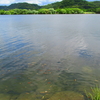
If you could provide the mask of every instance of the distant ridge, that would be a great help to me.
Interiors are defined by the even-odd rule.
[[[15,3],[8,6],[0,6],[0,9],[6,10],[15,9],[32,9],[30,10],[35,9],[38,10],[36,9],[47,8],[52,8],[56,9],[63,8],[77,8],[86,9],[90,9],[91,12],[91,9],[100,8],[100,1],[94,1],[90,2],[85,0],[62,0],[61,2],[57,2],[49,4],[44,6],[40,6],[36,4],[30,4],[25,2],[19,3]]]
[[[24,2],[21,3],[14,3],[8,6],[0,6],[0,9],[8,10],[13,9],[40,9],[42,7],[36,4],[31,4]]]

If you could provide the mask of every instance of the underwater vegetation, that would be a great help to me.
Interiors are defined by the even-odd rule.
[[[95,83],[95,77],[92,81],[89,76],[89,79],[88,77],[85,78],[82,73],[77,72],[73,72],[73,71],[69,69],[69,66],[65,67],[65,70],[62,70],[62,67],[56,67],[58,66],[53,67],[53,69],[49,67],[51,66],[47,60],[45,64],[45,62],[39,61],[38,63],[34,62],[30,63],[29,64],[28,68],[23,72],[22,73],[14,74],[12,77],[8,78],[4,77],[4,74],[3,76],[0,83],[0,100],[100,100],[100,89],[98,88],[91,88],[92,91],[84,91],[84,89],[91,89],[89,88],[90,84],[92,86],[96,83],[98,82],[97,78]],[[85,66],[81,68],[83,73],[84,73],[88,76],[93,74],[93,71],[91,67],[89,66]],[[66,63],[63,63],[63,61],[59,62],[56,64],[60,66],[60,62],[61,63],[66,65]],[[68,62],[67,63],[68,64],[69,64]],[[55,74],[56,73],[58,74]]]
[[[62,91],[64,92],[59,92],[55,94],[49,99],[47,100],[84,100],[84,96],[76,92],[70,91]]]

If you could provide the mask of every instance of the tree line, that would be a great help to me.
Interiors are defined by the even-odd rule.
[[[0,14],[3,15],[12,15],[25,14],[83,14],[84,12],[84,11],[78,8],[71,8],[57,9],[56,10],[53,8],[51,8],[47,9],[44,8],[37,10],[23,9],[18,9],[6,10],[8,11],[4,10],[0,10]]]
[[[100,8],[100,1],[95,1],[89,2],[85,0],[62,0],[61,2],[57,2],[43,6],[45,8],[56,8],[54,9],[63,8],[79,8],[85,10],[83,11],[91,12],[95,12],[97,8]]]
[[[22,9],[18,9],[4,10],[0,10],[0,15],[14,15],[27,14],[83,14],[86,12],[84,10],[77,8],[68,8],[56,9],[52,8],[46,9],[47,8],[42,8],[38,10]],[[96,13],[100,13],[100,8],[97,8],[95,12]]]
[[[8,6],[0,6],[0,14],[6,14],[4,15],[8,14],[6,15],[10,14],[8,15],[13,14],[81,14],[87,12],[91,12],[100,13],[100,1],[97,1],[89,2],[85,0],[62,0],[62,1],[49,4],[44,6],[40,6],[36,4],[30,4],[25,2],[23,3],[15,3]]]

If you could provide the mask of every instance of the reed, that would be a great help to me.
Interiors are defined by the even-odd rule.
[[[100,88],[96,86],[97,87],[93,88],[91,86],[91,92],[87,92],[85,89],[86,98],[87,96],[88,100],[100,100]]]

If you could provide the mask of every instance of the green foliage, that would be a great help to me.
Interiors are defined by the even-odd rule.
[[[11,14],[15,14],[14,15],[20,14],[20,9],[12,9],[14,10],[10,10]]]
[[[23,14],[38,14],[38,11],[34,10],[21,9],[12,9],[14,10],[9,10],[10,13],[14,15]]]
[[[53,10],[55,9],[59,10],[57,9],[60,9],[58,12],[62,14],[65,14],[65,9],[63,8],[78,8],[86,10],[85,12],[97,12],[98,14],[98,10],[95,8],[100,8],[100,1],[97,1],[89,2],[85,0],[63,0],[59,2],[55,2],[44,6],[40,6],[36,4],[30,4],[25,2],[21,3],[15,3],[8,6],[0,6],[1,11],[2,9],[5,10],[17,9],[24,9],[23,11],[21,10],[21,12],[19,13],[19,11],[14,14],[26,14],[28,13],[29,14],[38,14],[36,13],[45,14],[55,14],[56,12],[56,10]],[[67,13],[75,13],[74,11],[70,10],[69,12],[69,9]],[[38,10],[39,10],[39,12],[37,11],[29,11],[30,10],[35,10],[33,9]],[[77,10],[76,13],[80,13],[80,11],[78,12]],[[25,10],[26,8],[28,11]],[[51,8],[55,8],[53,9],[51,9]],[[7,13],[9,12],[4,12]],[[13,13],[12,11],[11,14]]]
[[[40,9],[39,12],[39,14],[49,14],[51,12],[47,9]]]
[[[0,15],[3,15],[5,11],[4,10],[0,10]]]
[[[0,14],[13,15],[26,14],[82,14],[83,12],[84,11],[78,8],[69,8],[61,9],[57,9],[55,10],[54,8],[50,8],[48,9],[39,9],[38,11],[36,10],[20,9],[14,9],[6,11],[2,10],[0,10]]]
[[[0,10],[0,15],[11,15],[11,12],[9,11]]]
[[[40,9],[38,13],[41,14],[55,14],[56,12],[57,11],[53,9],[55,8],[50,8],[48,9]]]
[[[74,12],[74,14],[83,14],[84,13],[83,10],[82,10],[78,8],[72,8]]]
[[[27,9],[21,9],[20,11],[19,9],[19,14],[27,14]]]
[[[95,12],[84,12],[84,14],[95,14]]]
[[[57,9],[57,13],[60,14],[83,14],[84,12],[84,11],[78,8],[67,8],[63,9]]]
[[[69,7],[73,5],[74,5],[75,1],[74,3],[74,0],[62,0],[62,5],[63,7],[67,7],[68,6]]]
[[[49,8],[50,14],[56,14],[56,10],[53,9],[55,8]]]
[[[97,8],[96,11],[96,13],[100,14],[100,8]]]
[[[89,92],[85,91],[86,95],[89,100],[100,100],[100,88],[98,87],[92,88],[91,86],[91,92]]]
[[[38,11],[34,10],[27,10],[27,14],[38,14]]]
[[[83,14],[84,12],[84,11],[78,8],[65,8],[67,14]]]
[[[23,3],[15,3],[8,6],[7,9],[17,9],[15,8],[20,9],[37,9],[42,8],[36,4],[30,4],[25,2]]]
[[[95,9],[96,7],[96,5],[92,3],[85,0],[63,0],[60,2],[56,2],[42,7],[47,8],[52,7],[56,9],[57,9],[61,8],[59,9],[63,8],[67,8],[65,7],[70,8],[75,8],[88,9]]]
[[[57,13],[60,14],[66,14],[66,10],[64,9],[57,9]]]
[[[92,4],[97,8],[99,8],[100,6],[100,1],[94,1],[90,3]]]
[[[84,13],[83,10],[82,10],[78,8],[70,8],[58,9],[54,10],[54,8],[51,8],[47,9],[41,9],[39,10],[39,14],[57,14],[55,13],[60,14],[83,14]]]

